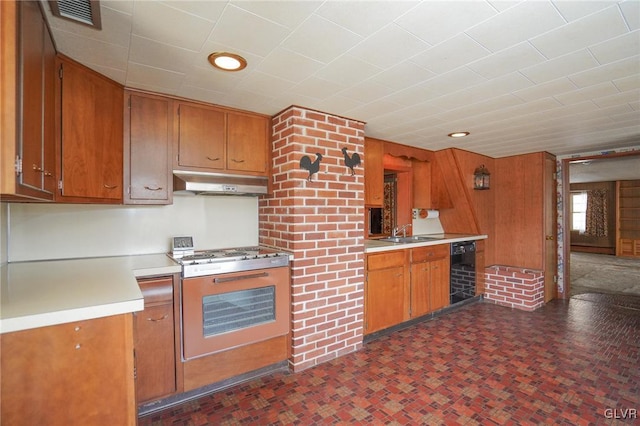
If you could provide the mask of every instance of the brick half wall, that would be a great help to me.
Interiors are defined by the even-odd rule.
[[[363,342],[364,282],[364,187],[363,164],[354,167],[355,175],[345,166],[344,147],[351,158],[355,152],[364,161],[364,123],[298,107],[291,107],[273,118],[273,194],[259,201],[260,228],[259,235],[261,244],[288,250],[293,254],[292,268],[291,339],[290,365],[293,371],[299,371],[360,349]],[[316,154],[323,155],[316,172],[308,181],[309,171],[300,167],[300,159],[307,155],[313,163],[317,160]]]
[[[528,311],[532,311],[537,309],[544,305],[544,273],[540,271],[507,266],[495,265],[486,268],[485,281],[485,290],[484,299],[496,304]]]

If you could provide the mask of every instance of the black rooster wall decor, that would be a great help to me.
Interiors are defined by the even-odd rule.
[[[361,164],[361,159],[358,153],[353,153],[350,157],[347,152],[347,148],[345,147],[341,149],[344,156],[344,158],[345,166],[349,168],[351,171],[351,176],[355,176],[355,174],[354,167],[355,167]]]
[[[307,170],[309,174],[307,181],[311,182],[312,175],[319,171],[320,163],[323,157],[320,153],[316,153],[316,160],[312,162],[309,156],[306,155],[301,158],[300,163],[300,168]]]

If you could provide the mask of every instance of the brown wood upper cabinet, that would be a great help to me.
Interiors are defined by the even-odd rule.
[[[11,2],[3,1],[1,5],[1,27],[2,75],[1,79],[2,95],[2,123],[0,131],[2,135],[2,169],[0,199],[22,199],[53,200],[56,187],[55,164],[55,124],[54,119],[55,51],[51,36],[45,22],[38,2]]]
[[[269,175],[269,137],[270,119],[266,116],[235,111],[213,106],[184,102],[176,102],[175,106],[178,118],[175,125],[175,147],[177,154],[175,159],[174,168],[180,170],[223,172],[252,175]]]
[[[123,100],[124,92],[122,86],[64,56],[59,56],[58,67],[60,74],[59,94],[60,108],[60,175],[59,192],[55,201],[66,202],[119,203],[123,200]]]
[[[442,181],[442,176],[437,165],[431,162],[423,161],[412,159],[413,183],[413,208],[428,209],[435,209],[452,208],[451,200],[445,187]]]
[[[428,161],[412,160],[413,184],[413,208],[428,209],[432,209],[431,188],[431,163],[427,162]]]
[[[172,204],[171,146],[172,128],[172,99],[128,90],[125,92],[124,127],[124,183],[125,187],[124,204]]]
[[[384,142],[380,140],[369,138],[365,138],[364,160],[365,190],[365,205],[376,207],[383,207],[384,179],[384,167],[383,163],[384,151]]]

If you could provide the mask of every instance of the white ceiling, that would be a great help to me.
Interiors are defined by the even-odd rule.
[[[557,155],[640,145],[640,0],[612,1],[195,1],[101,1],[102,31],[51,16],[49,2],[43,2],[58,51],[127,86],[273,115],[292,104],[365,121],[366,135],[433,150],[454,146],[494,157],[546,150]],[[213,69],[206,60],[210,53],[223,50],[238,53],[248,59],[247,69],[233,74]],[[469,131],[471,135],[462,139],[447,138],[448,132]]]
[[[600,182],[607,182],[619,180],[636,180],[640,179],[640,155],[634,155],[622,157],[600,159],[578,160],[569,164],[569,183],[575,183]]]

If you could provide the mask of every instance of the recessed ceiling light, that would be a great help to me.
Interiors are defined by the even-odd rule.
[[[459,138],[467,136],[471,133],[468,132],[454,132],[447,135],[450,137],[455,138]]]
[[[208,56],[208,60],[214,67],[224,71],[238,71],[243,69],[247,66],[247,62],[244,58],[239,55],[231,53],[225,52],[214,52]]]

